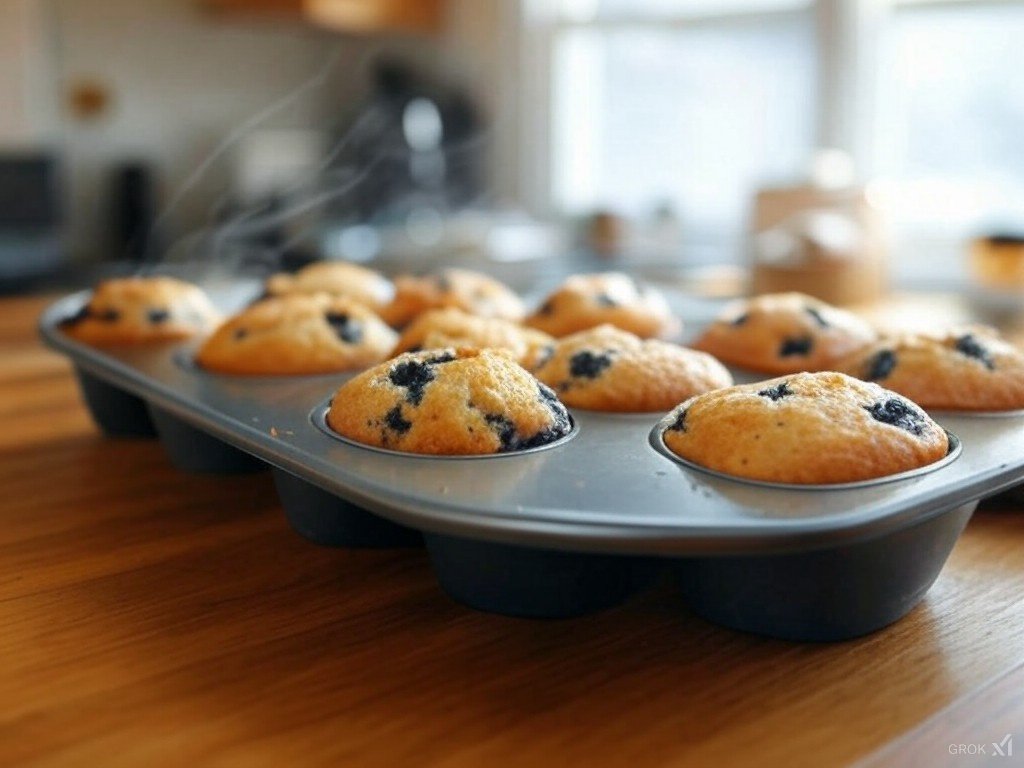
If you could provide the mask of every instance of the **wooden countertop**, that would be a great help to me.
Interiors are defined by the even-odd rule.
[[[360,765],[757,765],[822,766],[869,758],[872,765],[948,764],[951,739],[994,742],[1017,726],[1017,755],[1024,753],[1024,675],[1017,667],[1024,659],[1024,512],[1004,498],[979,509],[926,601],[898,624],[864,639],[832,645],[788,644],[718,629],[686,613],[667,583],[619,609],[568,621],[527,621],[473,613],[440,594],[422,551],[333,551],[310,546],[288,529],[267,475],[220,478],[180,475],[169,466],[156,442],[106,439],[97,434],[79,401],[69,365],[35,341],[34,319],[46,302],[37,298],[0,300],[0,726],[0,765]],[[985,707],[998,708],[998,717],[985,718]]]

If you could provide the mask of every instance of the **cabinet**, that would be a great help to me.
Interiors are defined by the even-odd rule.
[[[202,5],[212,11],[227,17],[234,16],[248,18],[286,18],[301,19],[320,26],[351,33],[364,34],[399,31],[425,33],[436,33],[442,26],[443,0],[202,0]]]

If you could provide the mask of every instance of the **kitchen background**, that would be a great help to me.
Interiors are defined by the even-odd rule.
[[[264,270],[322,257],[370,261],[389,269],[427,269],[435,260],[474,266],[520,282],[557,271],[625,265],[653,275],[699,275],[702,287],[727,294],[743,281],[751,261],[768,270],[819,265],[862,286],[884,273],[894,284],[982,291],[984,298],[1012,296],[1024,256],[1024,92],[1019,41],[1024,38],[1024,0],[96,0],[6,0],[0,7],[0,288],[9,291],[82,283],[144,263],[192,260]],[[1013,262],[979,262],[992,249]]]

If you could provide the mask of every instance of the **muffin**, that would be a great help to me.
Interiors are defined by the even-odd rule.
[[[443,270],[435,274],[420,277],[405,275],[396,278],[394,299],[381,315],[392,327],[401,328],[425,311],[441,308],[456,308],[473,315],[519,322],[525,313],[523,303],[512,290],[500,282],[484,274],[472,271],[452,268]]]
[[[394,294],[394,287],[390,280],[377,272],[351,263],[322,261],[311,263],[294,274],[279,273],[268,278],[265,284],[265,296],[324,293],[350,299],[363,305],[378,313],[390,303]]]
[[[1000,338],[993,329],[982,327],[963,327],[944,332],[907,334],[881,340],[841,362],[837,369],[867,381],[876,381],[927,408],[975,411],[998,411],[1024,409],[1024,353]]]
[[[828,370],[841,359],[875,340],[876,335],[871,326],[853,314],[799,293],[764,294],[752,299],[734,302],[727,306],[719,318],[702,333],[692,346],[711,354],[724,362],[755,371],[776,374]]]
[[[834,372],[796,374],[763,382],[718,390],[686,400],[673,411],[671,424],[663,433],[664,444],[675,454],[698,465],[735,476],[760,481],[799,484],[833,484],[880,478],[925,466],[944,458],[949,448],[947,435],[919,406],[884,388]]]
[[[552,353],[555,339],[542,332],[520,326],[507,320],[474,316],[457,309],[450,308],[425,312],[408,325],[402,333],[392,354],[397,355],[406,352],[451,347],[469,347],[499,349],[509,352],[522,366],[531,369]]]
[[[553,392],[502,352],[468,348],[450,349],[404,354],[354,377],[336,392],[327,416],[327,425],[344,437],[371,446],[406,452],[439,455],[474,455],[503,453],[546,445],[569,434],[572,427],[567,411]]]
[[[610,272],[590,275],[578,275],[570,277],[543,302],[537,310],[526,319],[525,324],[556,337],[565,336],[605,324],[610,324],[643,338],[671,338],[678,335],[682,327],[681,322],[673,316],[662,294],[655,289],[642,287],[629,276],[621,273]]]
[[[183,340],[205,332],[219,321],[219,315],[203,291],[197,286],[174,278],[162,277],[133,277],[107,280],[98,285],[87,303],[74,315],[64,320],[60,325],[63,332],[81,342],[92,345],[140,344]]]
[[[565,337],[558,342],[552,355],[534,371],[537,378],[555,389],[567,406],[600,411],[631,412],[665,411],[689,397],[733,384],[730,373],[710,355],[659,340],[644,340],[608,324]]]
[[[348,371],[364,368],[387,358],[396,340],[396,334],[369,309],[353,300],[325,294],[302,295],[298,294],[266,299],[251,306],[223,323],[199,349],[196,359],[200,367],[217,372],[247,375],[304,375]]]

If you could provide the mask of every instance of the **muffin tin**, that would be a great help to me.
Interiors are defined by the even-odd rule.
[[[742,630],[797,640],[838,640],[865,634],[895,621],[916,605],[933,582],[980,499],[1024,480],[1024,414],[989,419],[955,414],[937,419],[961,440],[962,450],[929,471],[847,487],[768,487],[686,466],[660,449],[660,415],[615,415],[571,410],[577,430],[571,438],[528,452],[462,458],[406,455],[354,445],[326,431],[321,419],[326,400],[348,376],[244,377],[213,374],[189,365],[192,345],[96,349],[79,344],[59,331],[59,320],[75,312],[88,297],[85,292],[60,300],[45,312],[39,325],[45,342],[72,358],[87,402],[102,430],[114,435],[150,433],[151,421],[175,463],[190,471],[235,472],[270,466],[289,522],[298,533],[320,545],[350,547],[415,546],[424,541],[440,585],[454,599],[478,609],[519,616],[558,617],[588,612],[622,602],[666,571],[674,573],[685,606],[712,621]]]

